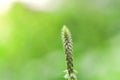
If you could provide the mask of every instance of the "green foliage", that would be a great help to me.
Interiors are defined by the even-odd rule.
[[[120,11],[120,2],[117,0],[66,0],[62,6],[59,10],[53,12],[33,11],[29,9],[24,5],[20,3],[15,3],[10,11],[4,16],[0,16],[0,80],[64,80],[64,73],[60,71],[65,70],[64,56],[62,48],[60,33],[61,25],[66,24],[72,32],[73,44],[73,49],[74,65],[79,73],[75,75],[77,75],[78,80],[120,80],[120,60],[119,56],[120,48]]]

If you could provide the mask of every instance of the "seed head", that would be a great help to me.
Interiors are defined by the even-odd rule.
[[[77,80],[73,67],[74,67],[73,62],[72,48],[72,41],[71,34],[69,30],[66,26],[63,26],[62,31],[62,39],[64,48],[64,52],[66,57],[66,61],[67,67],[65,78],[68,80]]]

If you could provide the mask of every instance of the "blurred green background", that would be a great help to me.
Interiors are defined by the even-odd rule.
[[[73,52],[75,67],[78,73],[77,74],[78,80],[120,80],[120,0],[44,0],[50,2],[45,4],[41,8],[42,2],[38,5],[36,0],[36,3],[32,5],[33,1],[30,5],[26,5],[33,0],[26,0],[29,1],[25,3],[24,0],[17,1],[8,6],[12,6],[8,11],[3,13],[2,9],[5,7],[1,0],[0,3],[0,41],[0,80],[65,80],[64,77],[65,73],[63,72],[66,68],[65,59],[61,38],[61,29],[64,24],[68,26],[72,34],[73,42]],[[43,0],[39,0],[37,1],[42,1],[45,3]],[[38,7],[33,8],[35,5]],[[24,1],[23,2],[19,2],[20,1]]]

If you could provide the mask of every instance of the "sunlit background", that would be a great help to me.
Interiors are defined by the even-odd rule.
[[[66,69],[65,58],[61,38],[61,29],[64,24],[68,26],[72,34],[73,42],[73,46],[74,66],[78,73],[77,74],[78,80],[120,80],[120,0],[0,0],[0,80],[65,80],[64,77],[65,74],[64,71]]]

